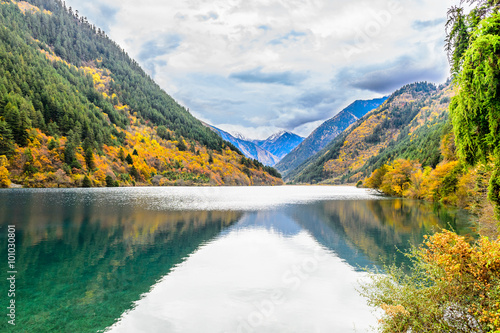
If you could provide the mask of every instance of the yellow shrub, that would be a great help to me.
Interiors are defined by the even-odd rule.
[[[464,332],[500,332],[500,242],[482,238],[473,245],[463,237],[449,231],[444,231],[430,237],[419,247],[412,250],[407,256],[413,261],[409,272],[393,265],[384,268],[385,274],[374,274],[370,283],[362,285],[361,292],[367,298],[370,305],[381,308],[384,312],[379,328],[380,332]]]
[[[11,183],[9,176],[10,176],[9,172],[5,166],[0,166],[0,187],[6,188],[10,187]]]

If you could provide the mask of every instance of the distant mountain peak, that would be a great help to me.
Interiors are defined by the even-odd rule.
[[[302,139],[304,138],[292,132],[285,130],[281,130],[277,132],[268,137],[265,141],[271,142],[275,142],[276,141],[282,137],[286,135],[294,137],[302,138]]]
[[[266,165],[274,166],[282,158],[291,151],[304,140],[304,138],[289,131],[281,130],[273,134],[264,140],[252,140],[247,138],[242,134],[238,132],[226,132],[211,125],[205,123],[205,125],[209,127],[220,135],[225,140],[234,144],[245,156],[256,159]]]
[[[246,157],[258,160],[265,165],[272,166],[276,164],[279,160],[279,158],[273,155],[273,154],[262,148],[255,143],[250,140],[246,139],[242,134],[237,132],[230,133],[209,124],[204,123],[210,128],[221,136],[223,140],[225,140],[231,143],[237,147]]]
[[[293,133],[285,130],[281,130],[269,136],[266,140],[255,140],[254,142],[262,148],[267,150],[280,159],[282,158],[291,151],[304,140],[304,138]]]
[[[246,136],[239,132],[233,131],[231,132],[229,132],[232,136],[238,139],[246,141],[252,141],[250,140],[246,137]]]
[[[266,139],[266,141],[275,141],[285,134],[286,133],[290,133],[284,130],[281,130],[273,134]]]

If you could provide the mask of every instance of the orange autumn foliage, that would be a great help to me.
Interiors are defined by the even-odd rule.
[[[283,180],[270,175],[262,169],[245,167],[240,163],[241,156],[228,148],[220,152],[211,151],[195,142],[184,142],[188,150],[178,150],[177,141],[164,140],[158,137],[154,128],[143,126],[131,126],[125,133],[125,146],[113,146],[103,145],[101,153],[93,149],[93,169],[88,168],[83,148],[79,145],[75,151],[75,158],[81,168],[69,168],[64,162],[64,150],[68,140],[64,137],[58,138],[51,137],[36,129],[31,131],[28,146],[21,148],[16,146],[14,154],[0,172],[5,187],[10,180],[28,187],[69,187],[80,186],[85,176],[89,178],[94,186],[110,186],[106,179],[110,178],[113,184],[121,186],[140,185],[154,185],[158,186],[177,185],[281,185]],[[132,163],[128,163],[124,157],[131,155]],[[49,150],[49,141],[54,147]]]
[[[424,170],[418,162],[399,159],[376,170],[364,181],[365,187],[377,189],[387,195],[445,203],[465,208],[469,208],[473,205],[478,194],[478,190],[476,186],[476,170],[465,170],[461,164],[457,161],[444,161],[438,164],[435,169],[427,167]]]
[[[427,238],[421,246],[412,250],[407,256],[413,261],[409,273],[395,266],[386,267],[387,274],[374,276],[371,283],[362,286],[362,294],[368,298],[368,303],[385,311],[380,321],[380,332],[406,332],[410,331],[423,332],[500,332],[500,241],[493,241],[483,237],[474,242],[449,231],[443,231]]]
[[[447,133],[442,137],[440,149],[443,159],[434,169],[430,167],[422,168],[418,162],[399,159],[373,171],[371,175],[364,180],[365,187],[377,189],[384,193],[389,195],[415,199],[419,199],[453,205],[468,209],[473,208],[478,204],[481,190],[478,184],[478,168],[467,168],[458,161],[456,157],[453,133]]]

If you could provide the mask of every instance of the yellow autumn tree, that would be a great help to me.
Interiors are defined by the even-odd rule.
[[[370,177],[369,177],[364,181],[365,187],[377,189],[379,189],[382,184],[383,180],[384,177],[388,170],[387,165],[383,165],[383,166],[373,171]]]
[[[8,164],[8,161],[5,155],[1,155],[0,158],[0,187],[5,188],[6,188],[10,187],[11,183],[10,178],[10,174],[7,168]]]
[[[391,164],[387,166],[387,171],[384,176],[380,188],[383,192],[390,195],[399,196],[403,196],[403,193],[409,189],[412,185],[412,175],[421,169],[421,165],[416,162],[403,159],[397,159]]]
[[[423,180],[422,185],[423,192],[422,193],[423,198],[430,201],[437,201],[441,200],[444,203],[450,203],[456,200],[455,190],[458,182],[459,170],[460,166],[458,161],[454,161],[446,162],[446,161],[437,165],[435,169],[431,171],[427,177]]]

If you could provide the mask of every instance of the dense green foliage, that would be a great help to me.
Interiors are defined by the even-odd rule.
[[[482,1],[468,1],[477,5],[466,17],[455,7],[450,10],[452,26],[457,27],[465,20],[467,24],[466,28],[468,35],[467,42],[462,42],[449,50],[454,60],[453,66],[456,70],[455,80],[458,88],[458,94],[453,98],[450,108],[458,153],[461,160],[470,165],[492,161],[494,165],[494,170],[491,176],[488,197],[496,205],[497,215],[500,217],[500,108],[499,84],[500,80],[500,16],[499,12],[500,5],[498,0],[484,0]],[[453,34],[456,29],[449,33],[448,40],[456,39]],[[452,15],[456,12],[460,15]]]
[[[450,110],[457,140],[459,156],[471,165],[480,160],[485,161],[500,145],[500,100],[499,96],[500,64],[500,15],[495,15],[483,21],[474,35],[470,46],[463,56],[463,64],[461,70],[456,79],[459,89],[459,93],[453,99]]]
[[[452,6],[448,11],[448,19],[446,25],[447,35],[445,41],[445,48],[448,54],[448,58],[451,66],[452,75],[455,76],[460,73],[463,62],[463,57],[469,46],[471,41],[471,37],[482,20],[498,10],[500,0],[461,0],[461,5],[465,2],[469,4],[477,4],[470,12],[466,14],[464,9],[460,6]]]
[[[0,116],[3,120],[0,124],[0,132],[3,136],[0,153],[8,155],[12,152],[12,142],[22,146],[26,144],[28,135],[26,130],[30,128],[39,128],[51,135],[68,135],[70,130],[77,131],[78,141],[88,139],[98,145],[105,143],[117,145],[118,141],[111,139],[111,134],[118,138],[122,137],[113,127],[109,125],[105,117],[98,107],[107,110],[105,102],[93,104],[85,96],[89,94],[97,94],[94,89],[92,78],[87,76],[75,69],[58,63],[51,64],[42,53],[36,50],[36,42],[23,40],[17,32],[2,28],[0,34]],[[17,7],[2,5],[0,11],[2,22],[4,17],[9,17],[9,10],[19,15]],[[118,125],[125,126],[123,115],[114,117],[110,111],[110,119],[114,119]]]

